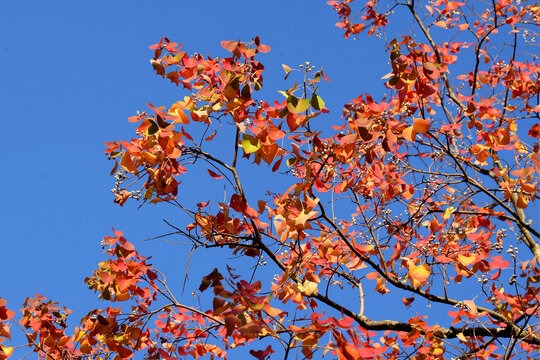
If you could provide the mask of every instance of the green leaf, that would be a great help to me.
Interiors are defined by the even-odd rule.
[[[261,146],[261,142],[258,138],[248,134],[244,134],[242,140],[242,147],[247,154],[256,152]]]
[[[159,131],[159,127],[157,123],[154,121],[149,119],[150,124],[151,124],[149,128],[146,131],[147,135],[149,136],[153,135]]]
[[[299,102],[299,99],[292,95],[288,95],[287,100],[287,107],[290,112],[296,113],[296,108]]]
[[[311,105],[314,109],[319,111],[323,109],[325,105],[325,103],[321,97],[319,96],[314,92],[312,95],[311,100]]]
[[[287,159],[286,163],[288,167],[295,165],[298,161],[297,162],[297,158],[289,158],[291,159]]]
[[[399,82],[400,78],[401,77],[396,76],[394,76],[388,81],[388,85],[393,87],[394,86]]]
[[[262,88],[262,84],[257,80],[255,80],[254,83],[254,88],[257,92],[258,91]]]
[[[287,99],[287,108],[290,112],[297,113],[301,113],[305,111],[309,108],[310,102],[308,99],[303,99],[299,100],[299,99],[292,95],[290,95]]]
[[[305,111],[309,108],[310,104],[310,103],[309,99],[301,99],[296,109],[298,113],[301,113]]]
[[[287,97],[288,99],[289,95],[288,93],[284,91],[278,90],[278,93],[282,94],[286,99]]]

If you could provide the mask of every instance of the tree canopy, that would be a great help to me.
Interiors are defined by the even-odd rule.
[[[199,289],[190,294],[178,294],[168,288],[165,275],[116,230],[102,241],[106,257],[84,283],[109,305],[91,311],[72,327],[68,319],[70,310],[40,295],[25,300],[20,317],[0,298],[0,360],[13,357],[20,344],[43,359],[126,359],[235,358],[241,353],[256,359],[336,358],[341,359],[534,359],[540,350],[540,253],[538,215],[540,160],[540,111],[536,37],[540,7],[535,1],[377,1],[328,1],[346,38],[377,36],[387,51],[388,72],[380,76],[385,95],[379,98],[366,93],[344,101],[342,112],[330,111],[318,90],[333,86],[324,70],[307,62],[299,66],[283,65],[285,87],[273,98],[262,97],[264,66],[260,59],[272,49],[257,36],[250,41],[221,41],[227,57],[187,53],[182,45],[165,37],[151,47],[151,64],[157,75],[186,90],[186,96],[167,106],[153,105],[127,119],[136,126],[134,138],[107,142],[105,152],[113,163],[115,203],[165,206],[184,215],[186,224],[169,223],[172,237],[181,239],[191,258],[204,261],[207,248],[223,254],[211,272],[187,279]],[[189,176],[200,176],[201,170],[211,179],[215,189],[182,185]],[[406,19],[412,23],[408,32],[394,36],[389,27]],[[24,331],[28,343],[11,345],[11,331]],[[197,205],[183,202],[183,192],[201,194]],[[371,316],[382,296],[393,306]],[[350,72],[370,70],[351,67]]]

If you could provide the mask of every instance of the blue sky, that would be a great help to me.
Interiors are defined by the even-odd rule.
[[[389,72],[383,40],[361,36],[359,40],[345,40],[341,31],[333,26],[338,17],[324,1],[302,0],[276,1],[162,1],[158,3],[146,1],[17,1],[0,1],[0,87],[0,118],[4,127],[2,142],[3,168],[0,176],[3,274],[0,296],[7,300],[9,309],[18,310],[26,297],[38,293],[61,303],[74,311],[72,324],[95,306],[103,306],[82,282],[104,258],[100,244],[102,237],[111,235],[111,227],[122,230],[142,255],[152,257],[152,263],[166,274],[171,289],[180,291],[186,267],[187,248],[162,242],[143,240],[171,231],[162,218],[178,226],[185,226],[185,221],[171,205],[137,207],[138,203],[129,200],[123,208],[113,203],[114,179],[108,174],[113,165],[103,153],[105,141],[134,137],[134,125],[126,120],[138,111],[148,110],[146,103],[168,106],[188,93],[156,75],[149,61],[154,53],[147,48],[164,36],[183,45],[183,51],[222,56],[228,53],[219,45],[222,40],[249,40],[258,35],[263,43],[272,47],[272,51],[258,58],[265,66],[264,87],[260,94],[264,100],[281,99],[277,91],[289,88],[293,84],[283,81],[282,63],[294,67],[308,61],[317,68],[323,66],[332,83],[322,83],[319,91],[331,113],[317,119],[323,126],[342,125],[341,112],[343,104],[363,93],[371,93],[376,99],[383,94],[382,76]],[[200,178],[196,173],[183,180],[180,195],[185,203],[194,204],[223,193],[206,174],[203,167]],[[197,288],[202,277],[223,260],[221,253],[208,251],[190,261],[191,288],[187,288],[186,294]],[[402,293],[396,291],[385,297],[371,297],[365,314],[380,319],[391,309],[403,316],[408,315],[401,304]],[[248,193],[261,193],[268,187],[275,186],[275,191],[284,191],[283,184],[268,180],[261,171],[244,171],[243,176]],[[393,23],[389,33],[397,33],[396,26],[408,31],[411,25],[406,20]],[[430,312],[435,315],[439,310],[435,307]]]
[[[257,35],[273,49],[259,59],[265,64],[265,94],[272,99],[278,96],[276,91],[291,85],[283,82],[282,62],[294,67],[308,60],[317,67],[322,66],[332,81],[319,90],[331,112],[325,120],[341,124],[340,116],[342,104],[364,92],[377,93],[381,88],[379,78],[387,72],[383,41],[365,38],[361,41],[345,40],[334,24],[338,19],[324,1],[163,1],[159,3],[144,1],[18,1],[0,2],[1,63],[0,70],[0,116],[5,130],[2,143],[4,163],[0,184],[3,196],[1,208],[3,269],[1,297],[7,299],[9,308],[18,310],[26,297],[38,293],[60,302],[75,311],[75,317],[80,317],[96,305],[96,298],[82,282],[104,257],[100,245],[101,237],[111,234],[111,226],[123,231],[144,255],[153,257],[153,263],[168,274],[171,282],[182,281],[185,264],[185,249],[160,242],[142,242],[146,238],[169,231],[162,219],[175,220],[175,215],[168,206],[150,206],[139,209],[134,201],[121,208],[113,203],[113,178],[108,175],[112,165],[103,153],[105,141],[130,138],[134,133],[134,126],[125,120],[139,110],[146,110],[146,102],[167,106],[187,93],[155,75],[149,62],[152,52],[147,48],[164,36],[183,44],[184,51],[223,56],[225,52],[220,45],[221,40],[248,40]],[[196,274],[199,264],[195,260],[195,287],[203,274]],[[247,177],[255,188],[261,179]],[[208,262],[201,262],[201,268],[209,268]],[[193,203],[207,199],[193,197]]]
[[[143,1],[19,1],[0,2],[1,65],[0,70],[0,116],[5,129],[2,144],[4,163],[0,184],[3,197],[1,210],[3,267],[4,272],[0,296],[7,299],[10,309],[18,310],[26,297],[38,293],[61,303],[75,311],[74,319],[100,304],[82,282],[104,257],[99,243],[103,236],[111,235],[111,227],[122,231],[144,256],[152,256],[152,263],[166,274],[173,289],[180,290],[183,279],[187,254],[186,248],[161,242],[142,240],[171,231],[161,219],[165,219],[177,225],[186,225],[172,207],[164,205],[137,208],[137,203],[131,200],[122,208],[113,203],[114,179],[108,175],[113,165],[104,154],[104,142],[133,137],[135,126],[126,120],[138,110],[147,110],[146,103],[168,106],[188,93],[155,75],[149,62],[153,52],[147,48],[164,36],[183,44],[183,51],[222,56],[227,52],[220,47],[221,40],[248,40],[257,35],[273,50],[258,59],[265,64],[263,99],[281,98],[277,92],[292,85],[283,81],[282,63],[294,67],[307,61],[318,67],[322,66],[332,82],[322,84],[319,92],[331,112],[320,121],[341,126],[341,109],[343,104],[363,93],[379,96],[383,93],[381,77],[389,72],[383,40],[361,36],[359,41],[345,40],[341,31],[334,27],[337,17],[325,1],[302,0],[284,1],[162,1],[158,3]],[[185,179],[181,196],[190,204],[208,200],[208,189],[200,178]],[[207,252],[204,258],[192,258],[190,274],[194,289],[215,264],[217,253]],[[386,312],[388,304],[400,304],[401,294],[397,291],[376,305],[368,305],[368,315],[375,311]],[[246,173],[242,174],[248,185],[248,191],[262,191],[260,173]],[[406,22],[397,26],[409,27]]]

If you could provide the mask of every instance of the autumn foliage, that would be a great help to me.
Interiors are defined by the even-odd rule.
[[[330,112],[318,90],[333,86],[325,73],[307,62],[297,68],[283,65],[286,88],[270,99],[261,99],[264,65],[258,60],[271,49],[256,37],[250,42],[222,41],[227,56],[220,58],[184,52],[182,45],[165,38],[153,46],[151,64],[157,75],[186,90],[186,96],[169,106],[153,106],[127,119],[136,126],[134,139],[106,142],[106,154],[115,164],[111,174],[116,177],[115,202],[122,206],[127,202],[167,205],[191,219],[187,224],[173,224],[175,235],[191,243],[192,258],[209,247],[240,258],[242,268],[222,264],[196,279],[198,307],[169,289],[165,277],[117,231],[103,240],[106,258],[84,283],[111,306],[90,311],[73,329],[68,326],[69,310],[39,295],[27,299],[19,317],[0,298],[0,360],[13,356],[14,346],[9,344],[12,330],[25,332],[27,348],[43,359],[123,359],[234,358],[277,359],[328,358],[343,359],[536,359],[540,350],[540,237],[538,221],[540,161],[539,72],[534,38],[540,16],[539,4],[525,0],[411,2],[344,0],[328,2],[346,38],[367,35],[379,36],[388,53],[388,74],[381,74],[385,95],[379,99],[364,93],[344,105],[342,113]],[[207,201],[203,190],[183,187],[186,178],[201,168],[227,196]],[[256,195],[246,192],[247,169],[279,180]],[[392,22],[406,18],[414,24],[411,33],[388,39]],[[195,205],[183,202],[182,192],[201,192],[201,202]],[[374,312],[381,295],[392,300],[392,307],[383,312]],[[220,152],[210,145],[220,142]]]

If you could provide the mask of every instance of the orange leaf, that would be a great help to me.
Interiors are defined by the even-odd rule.
[[[411,183],[406,190],[401,194],[404,199],[408,200],[412,198],[414,194],[414,187]]]
[[[128,118],[128,121],[133,123],[136,122],[140,121],[143,118],[140,116],[132,116]]]
[[[284,312],[280,310],[279,309],[271,307],[268,303],[266,304],[265,305],[265,310],[268,315],[274,317],[278,316]]]
[[[342,344],[344,345],[337,349],[338,358],[341,360],[350,360],[359,359],[358,352],[353,348],[347,344]]]
[[[432,24],[442,28],[446,29],[447,27],[446,23],[443,21],[439,21],[435,22]]]
[[[92,351],[92,347],[89,343],[87,339],[86,338],[81,341],[79,349],[84,354],[90,354]]]
[[[429,130],[430,126],[430,125],[428,121],[424,119],[418,118],[419,119],[414,119],[414,131],[421,134],[425,133]]]
[[[136,172],[137,169],[136,168],[131,158],[131,155],[127,152],[126,151],[123,155],[120,163],[123,169],[127,172]]]
[[[409,270],[409,277],[412,287],[420,287],[426,283],[428,278],[430,275],[430,268],[428,264],[424,264],[417,266],[413,263],[411,259],[405,258],[406,263]]]
[[[130,295],[127,291],[126,293],[116,294],[115,296],[115,300],[120,302],[129,300],[130,299]]]
[[[406,128],[405,128],[402,133],[403,137],[410,142],[415,142],[416,136],[416,132],[414,128],[414,126],[410,126]]]
[[[534,172],[534,168],[532,167],[525,167],[527,168],[522,168],[511,172],[512,175],[520,178],[525,179],[531,174]]]
[[[371,272],[366,275],[366,277],[367,279],[372,280],[377,278],[378,277],[378,273],[376,272]]]
[[[121,191],[116,193],[114,203],[116,203],[120,205],[121,207],[126,202],[130,195],[130,193],[126,190],[125,189]]]
[[[190,122],[188,117],[184,112],[182,109],[176,108],[172,114],[177,116],[177,118],[174,122],[180,123],[183,124],[189,124]]]
[[[517,206],[522,209],[524,209],[528,207],[528,201],[523,194],[518,195]]]
[[[408,298],[402,298],[402,302],[403,302],[405,306],[409,307],[411,304],[415,299],[414,297],[410,297]]]
[[[11,333],[10,329],[9,324],[3,324],[5,325],[0,325],[0,337],[3,337],[8,339],[11,340]]]
[[[478,311],[476,306],[473,300],[464,300],[463,302],[470,310],[471,314],[475,315],[478,314]]]
[[[142,158],[143,156],[145,163],[151,166],[156,165],[158,162],[158,157],[155,155],[147,151],[146,151],[142,153]]]

